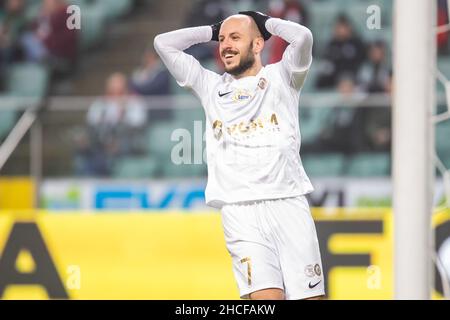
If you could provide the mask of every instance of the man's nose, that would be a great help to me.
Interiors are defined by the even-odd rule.
[[[225,39],[224,39],[222,43],[223,49],[224,50],[232,49],[231,43],[229,39],[227,38]]]

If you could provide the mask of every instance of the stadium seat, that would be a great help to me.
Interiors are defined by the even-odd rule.
[[[310,27],[315,38],[315,46],[319,55],[322,55],[324,47],[332,35],[335,21],[340,12],[346,14],[351,20],[355,29],[365,41],[372,41],[376,39],[383,39],[389,43],[392,39],[392,33],[391,29],[392,21],[392,0],[334,0],[328,1],[311,1],[308,7],[310,14]],[[381,10],[381,30],[369,30],[366,25],[367,20],[369,17],[367,10],[370,5],[378,5]]]
[[[215,59],[210,59],[202,63],[203,67],[207,69],[220,74],[221,72],[218,67],[218,65]]]
[[[175,79],[172,77],[170,77],[170,91],[173,95],[178,96],[176,95],[182,96],[188,94],[189,92],[188,90],[184,88],[179,86]]]
[[[206,164],[185,164],[177,165],[171,162],[166,162],[163,166],[163,176],[167,178],[176,178],[195,177],[199,177],[206,176],[207,171]]]
[[[193,122],[196,121],[200,121],[205,122],[205,114],[203,109],[199,104],[199,108],[178,108],[174,110],[174,117],[175,121],[181,122],[184,123],[190,127],[188,128],[193,128]]]
[[[32,0],[34,1],[26,1],[28,2],[26,7],[25,8],[25,17],[28,21],[32,21],[39,15],[39,11],[41,6],[42,1],[36,0]]]
[[[158,123],[155,123],[148,129],[147,134],[147,150],[150,155],[157,157],[159,161],[164,162],[170,161],[170,159],[172,148],[179,142],[171,140],[172,134],[176,129],[185,129],[184,124],[179,122],[173,121],[162,121]]]
[[[348,165],[347,171],[347,175],[355,177],[365,177],[382,176],[386,176],[390,175],[390,155],[385,153],[362,153],[352,157]]]
[[[1,110],[0,113],[0,142],[4,139],[13,127],[15,123],[17,114],[17,111],[11,110]]]
[[[438,69],[446,78],[450,80],[450,58],[446,57],[442,57],[438,59]]]
[[[302,143],[308,144],[309,143],[314,143],[315,140],[322,131],[324,127],[327,123],[326,120],[332,115],[333,109],[331,108],[314,107],[312,108],[301,107],[299,112],[300,114],[300,128]]]
[[[91,48],[98,44],[102,38],[105,32],[106,18],[106,14],[104,10],[101,6],[97,5],[91,5],[89,6],[85,6],[83,12],[81,16],[81,35],[80,40],[81,44],[80,46],[82,50],[86,50]]]
[[[96,3],[103,8],[104,13],[105,13],[108,18],[113,19],[124,15],[128,13],[132,8],[133,1],[131,0],[113,0],[115,1],[107,0],[97,0]]]
[[[332,35],[333,27],[335,23],[337,17],[340,12],[340,8],[341,4],[337,2],[333,1],[311,1],[309,7],[308,7],[310,15],[310,28],[312,32],[315,39],[314,44],[318,54],[322,56],[324,46]]]
[[[345,158],[342,154],[333,153],[324,154],[316,155],[310,154],[302,156],[302,161],[305,169],[308,175],[316,177],[320,177],[331,176],[335,177],[337,176],[341,176],[343,173]]]
[[[440,72],[446,77],[446,79],[450,81],[450,58],[446,57],[440,57],[438,60],[438,65],[437,67]],[[437,85],[438,92],[442,93],[445,92],[445,88],[444,88],[443,84],[440,83],[440,81],[437,81]]]
[[[447,120],[436,125],[436,146],[438,155],[444,163],[447,168],[450,169],[450,120]]]
[[[315,92],[316,88],[315,87],[317,80],[318,75],[322,65],[323,64],[319,57],[318,59],[314,59],[309,71],[303,87],[302,92],[306,93],[310,93]]]
[[[133,179],[142,178],[149,178],[154,177],[157,175],[159,168],[159,164],[156,158],[150,157],[128,157],[118,161],[115,165],[113,169],[113,176],[117,178]]]
[[[21,64],[16,64],[9,68],[6,84],[6,95],[20,100],[22,97],[27,105],[34,105],[40,102],[45,95],[48,89],[50,75],[48,70],[43,65],[32,63],[19,63]]]

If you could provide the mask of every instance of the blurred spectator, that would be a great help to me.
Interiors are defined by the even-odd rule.
[[[355,132],[352,131],[352,124],[355,112],[355,108],[349,107],[350,104],[354,104],[353,99],[357,99],[361,98],[352,75],[348,74],[343,74],[340,78],[337,86],[338,90],[338,94],[336,98],[337,104],[325,121],[322,131],[314,145],[308,147],[309,151],[314,152],[328,152],[349,153],[354,150],[355,140]]]
[[[386,83],[388,81],[390,72],[390,68],[387,64],[386,57],[386,46],[384,42],[380,41],[376,41],[370,45],[368,57],[369,57],[369,61],[363,65],[358,75],[358,83],[363,91],[370,93],[375,93],[384,92]]]
[[[26,25],[26,20],[24,11],[25,5],[24,0],[7,0],[4,5],[4,10],[0,12],[0,87],[7,65],[16,59],[18,55],[19,42],[19,38]]]
[[[437,16],[438,22],[438,26],[444,26],[449,24],[448,9],[448,5],[447,0],[439,0],[438,3],[438,11]],[[449,36],[448,32],[442,32],[437,35],[437,38],[438,52],[440,55],[444,55],[448,54],[449,50],[448,45]]]
[[[308,26],[308,15],[304,5],[298,0],[274,0],[270,2],[269,9],[269,14],[270,16],[287,20],[298,23],[303,25]],[[270,48],[269,52],[268,63],[271,64],[280,61],[285,50],[288,45],[288,43],[279,37],[273,37],[267,42]]]
[[[341,75],[344,74],[349,74],[353,77],[356,77],[358,71],[366,56],[366,50],[364,44],[360,38],[354,33],[353,28],[348,18],[344,15],[340,15],[336,22],[333,37],[327,45],[326,44],[324,59],[324,68],[319,75],[317,87],[322,88],[331,88],[336,86]]]
[[[138,98],[130,95],[128,89],[126,76],[120,73],[116,73],[109,77],[106,84],[106,93],[104,97],[100,98],[92,104],[87,114],[88,136],[82,135],[77,138],[76,172],[80,175],[85,175],[106,176],[111,174],[115,161],[121,157],[129,155],[138,154],[142,152],[141,145],[142,130],[147,122],[146,112],[142,101]]]
[[[148,49],[144,55],[142,64],[132,75],[130,81],[130,86],[133,91],[138,94],[147,96],[148,95],[170,95],[170,74],[160,61],[159,57],[153,49]]]
[[[358,108],[356,110],[353,123],[354,131],[359,133],[359,138],[355,147],[355,151],[380,152],[390,152],[391,148],[392,131],[391,128],[391,107],[379,105],[374,106],[366,105],[371,102],[367,100],[365,102],[366,106]],[[382,85],[382,91],[377,93],[384,93],[389,96],[392,94],[392,72],[389,72]]]
[[[391,108],[379,105],[373,106],[368,105],[371,99],[364,93],[360,91],[350,75],[345,75],[340,78],[338,85],[339,99],[339,105],[345,105],[345,107],[336,107],[333,111],[320,135],[316,146],[310,147],[310,151],[317,152],[335,152],[347,154],[352,154],[360,152],[390,152],[391,144]],[[384,93],[390,95],[392,88],[392,74],[389,75],[384,84]]]
[[[67,27],[67,21],[69,17],[67,10],[68,4],[63,0],[43,0],[39,16],[33,24],[33,30],[25,34],[22,38],[22,45],[24,50],[25,56],[28,61],[41,62],[48,62],[55,67],[63,64],[74,64],[77,54],[77,39],[78,35],[77,30],[72,30]]]
[[[339,93],[339,106],[335,107],[331,117],[329,125],[325,129],[322,136],[326,145],[326,150],[333,152],[342,152],[347,154],[353,152],[358,138],[358,132],[355,132],[353,125],[356,108],[350,107],[348,106],[355,103],[351,100],[356,98],[358,93],[359,93],[353,77],[351,74],[345,74],[340,77],[337,88]]]
[[[356,107],[340,107],[336,108],[329,124],[322,135],[325,146],[325,150],[336,152],[342,152],[348,154],[362,152],[390,152],[391,144],[391,108],[377,104],[376,106],[370,106],[370,97],[358,90],[351,77],[344,77],[339,81],[338,88],[341,98],[345,105],[353,105]],[[390,96],[392,88],[392,75],[390,72],[383,85],[383,92]],[[349,102],[351,98],[353,101]]]

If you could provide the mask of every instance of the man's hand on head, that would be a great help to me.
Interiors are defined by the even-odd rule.
[[[223,20],[219,22],[212,25],[211,24],[212,32],[212,36],[211,41],[219,41],[219,34],[221,26],[223,22]]]
[[[255,22],[265,41],[266,41],[271,38],[271,34],[266,28],[265,24],[267,20],[271,17],[260,12],[252,11],[242,11],[238,13],[241,14],[249,16],[253,18]]]

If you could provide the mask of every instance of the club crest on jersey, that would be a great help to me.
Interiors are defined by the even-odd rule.
[[[259,88],[263,90],[267,87],[267,80],[264,78],[260,78],[258,85]]]
[[[219,139],[221,138],[223,133],[222,128],[222,122],[218,120],[217,120],[213,123],[213,128],[214,136],[217,140],[221,140]]]
[[[241,101],[245,101],[251,99],[252,97],[252,95],[248,90],[242,89],[239,90],[238,89],[233,97],[233,100],[237,102]]]

